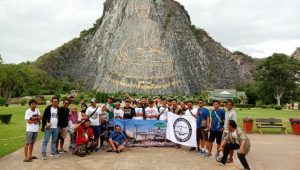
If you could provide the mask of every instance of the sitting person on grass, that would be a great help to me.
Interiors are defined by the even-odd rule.
[[[88,153],[88,150],[94,150],[95,146],[93,130],[90,126],[90,120],[88,119],[86,120],[84,120],[83,123],[79,124],[79,126],[75,128],[76,133],[77,131],[76,143],[76,147],[73,152],[75,155],[83,157],[84,156]]]
[[[125,134],[122,131],[121,133],[121,128],[118,124],[115,128],[115,131],[112,132],[109,139],[109,144],[112,149],[108,150],[108,152],[114,152],[118,153],[122,152],[126,145],[127,148],[129,148],[128,145],[128,141]],[[124,146],[124,142],[125,140],[125,144]]]

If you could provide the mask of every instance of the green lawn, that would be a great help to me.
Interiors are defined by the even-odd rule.
[[[29,107],[25,106],[16,105],[12,105],[8,107],[0,107],[0,114],[4,114],[11,113],[13,114],[11,121],[9,125],[3,124],[0,123],[0,157],[10,153],[16,150],[24,145],[25,136],[25,123],[24,116],[25,110]],[[257,118],[278,118],[282,119],[288,126],[288,132],[291,133],[291,127],[288,119],[294,117],[300,117],[300,111],[296,110],[285,110],[263,109],[245,109],[239,110],[241,109],[235,109],[238,115],[238,119],[239,125],[241,128],[243,123],[242,120],[244,117]],[[279,134],[280,129],[263,129],[263,133],[266,134],[270,133],[274,134],[275,133]],[[38,106],[42,114],[43,113],[45,106]],[[42,138],[42,133],[39,133],[39,138]],[[253,133],[256,130],[254,125]]]

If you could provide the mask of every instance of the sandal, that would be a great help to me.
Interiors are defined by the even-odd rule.
[[[34,162],[30,159],[25,160],[27,159],[23,160],[23,162]]]
[[[30,159],[39,159],[35,156],[31,156]]]

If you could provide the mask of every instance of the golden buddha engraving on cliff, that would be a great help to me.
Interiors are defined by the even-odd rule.
[[[162,47],[161,36],[161,29],[156,21],[150,19],[150,13],[151,9],[149,0],[135,0],[134,3],[135,12],[133,17],[129,18],[129,22],[126,26],[126,39],[121,46],[116,52],[115,60],[113,66],[109,71],[110,75],[107,79],[109,81],[120,86],[129,87],[133,87],[145,89],[149,89],[166,88],[178,84],[179,81],[170,80],[175,76],[172,55]],[[112,79],[116,76],[120,77],[138,80],[136,84],[129,84],[116,79]],[[162,80],[165,79],[170,79],[167,84],[157,84],[153,83],[153,80]]]

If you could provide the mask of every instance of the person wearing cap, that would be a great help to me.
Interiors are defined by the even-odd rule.
[[[92,98],[90,102],[92,102],[91,103],[90,107],[87,108],[86,113],[86,114],[89,118],[91,125],[92,130],[93,128],[94,140],[96,144],[95,151],[98,152],[99,150],[98,146],[99,142],[100,134],[100,127],[101,119],[100,121],[101,108],[97,107],[97,102],[95,98]]]
[[[154,106],[154,101],[149,101],[149,108],[148,106],[145,110],[145,114],[146,120],[157,120],[159,116],[159,113],[157,108],[155,107]]]
[[[198,102],[198,106],[199,106],[197,113],[197,147],[198,145],[197,149],[200,155],[203,155],[206,151],[205,147],[207,146],[208,138],[208,126],[210,119],[210,113],[208,109],[204,107],[204,102],[201,98]]]
[[[116,119],[123,119],[124,113],[124,111],[121,107],[121,103],[120,102],[116,102],[115,107],[113,111],[114,117]]]
[[[142,107],[142,103],[140,99],[138,102],[137,100],[137,107],[135,109],[135,117],[133,119],[139,120],[143,120],[144,119],[145,111]]]
[[[125,105],[123,109],[124,110],[124,114],[123,119],[132,119],[135,115],[135,110],[132,106],[131,108],[131,101],[127,99],[125,102]]]

